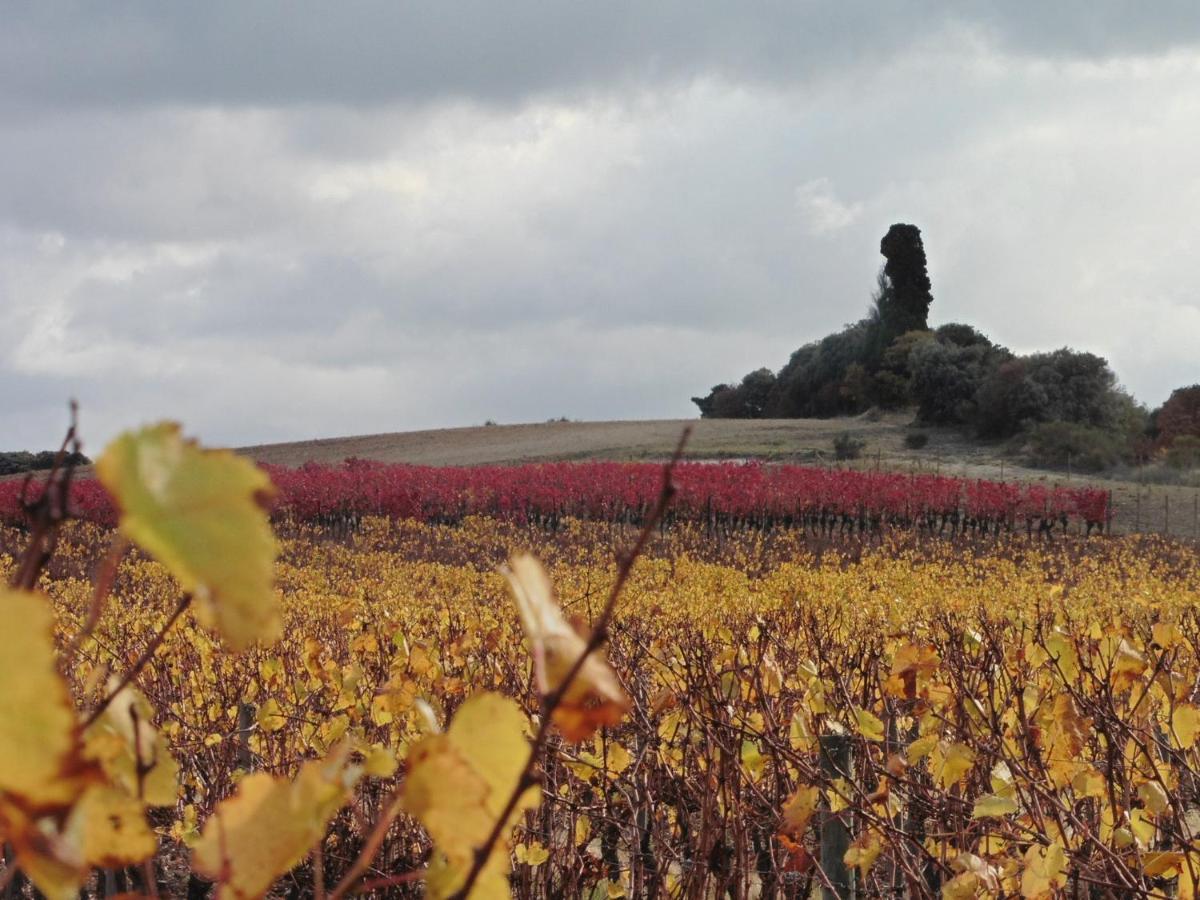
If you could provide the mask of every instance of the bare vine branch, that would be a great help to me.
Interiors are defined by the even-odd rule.
[[[14,589],[31,590],[36,586],[39,576],[56,549],[60,526],[70,515],[70,488],[81,445],[77,435],[78,403],[70,400],[70,424],[45,480],[42,492],[37,499],[28,500],[29,492],[35,472],[29,471],[22,482],[20,503],[30,529],[30,538],[11,582]]]
[[[682,433],[671,459],[664,468],[662,486],[655,505],[647,516],[632,548],[619,559],[617,575],[602,612],[595,622],[585,647],[557,688],[542,698],[542,716],[527,761],[516,784],[485,842],[475,850],[473,861],[462,886],[451,896],[449,900],[466,900],[524,792],[537,783],[534,769],[548,738],[553,715],[587,660],[607,639],[608,629],[618,599],[637,559],[644,551],[654,530],[661,521],[676,493],[672,475],[691,433],[690,425]]]

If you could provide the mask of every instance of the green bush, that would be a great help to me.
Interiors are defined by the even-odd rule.
[[[872,377],[870,388],[871,397],[879,408],[890,410],[902,409],[909,403],[909,383],[908,379],[890,371],[880,371]]]
[[[907,448],[916,450],[924,448],[929,443],[929,435],[924,432],[912,432],[907,434],[904,439],[904,443]]]
[[[1070,467],[1078,470],[1094,472],[1109,468],[1121,462],[1127,448],[1120,436],[1101,428],[1067,422],[1057,421],[1038,424],[1029,433],[1029,460],[1034,466],[1049,467]]]
[[[833,438],[833,446],[835,458],[839,460],[850,460],[859,458],[865,446],[865,441],[855,437],[848,432],[842,432]]]
[[[1037,353],[1008,360],[993,368],[982,381],[974,397],[976,426],[980,436],[986,438],[1005,438],[1036,424],[1062,421],[1115,432],[1126,430],[1143,431],[1146,413],[1117,385],[1116,377],[1105,359],[1094,354],[1063,348],[1049,353]]]

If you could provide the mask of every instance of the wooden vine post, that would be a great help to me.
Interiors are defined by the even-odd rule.
[[[852,873],[843,860],[851,844],[850,831],[844,818],[848,811],[837,813],[825,809],[821,815],[820,846],[820,865],[829,883],[822,886],[822,900],[850,900],[855,896]],[[851,780],[851,739],[849,735],[831,734],[819,737],[821,772],[828,781],[840,778]]]

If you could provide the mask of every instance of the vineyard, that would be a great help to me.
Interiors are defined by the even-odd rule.
[[[1071,525],[1087,534],[1104,530],[1111,514],[1108,492],[1092,488],[1061,488],[940,476],[839,470],[797,466],[726,463],[690,463],[675,468],[677,492],[667,520],[704,523],[709,529],[795,527],[816,534],[879,531],[886,528],[918,528],[943,534],[1065,530]],[[637,524],[652,507],[659,489],[661,465],[604,462],[465,467],[424,467],[351,460],[340,466],[264,467],[278,491],[272,508],[276,521],[333,524],[370,515],[438,523],[457,522],[471,515],[553,524],[569,518]],[[117,514],[110,497],[96,481],[76,482],[71,499],[78,518],[115,526]],[[0,482],[0,521],[17,525],[21,520],[21,481]]]
[[[1147,538],[1082,539],[1105,516],[1107,497],[944,479],[766,466],[574,464],[462,470],[368,465],[272,471],[271,520],[258,504],[271,490],[265,472],[229,455],[200,451],[166,426],[122,437],[98,463],[98,481],[51,480],[36,504],[7,501],[0,556],[12,629],[0,647],[0,822],[7,847],[3,881],[13,893],[31,881],[45,895],[281,896],[582,897],[1167,897],[1194,898],[1200,869],[1200,555],[1189,545]],[[1028,541],[1024,524],[1066,516],[1082,525],[1063,540]],[[812,541],[829,519],[875,534],[870,540]],[[355,516],[353,529],[330,527],[337,516]]]

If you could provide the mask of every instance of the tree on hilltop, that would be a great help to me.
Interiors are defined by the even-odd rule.
[[[886,260],[883,270],[886,282],[880,286],[876,302],[880,324],[885,336],[883,343],[884,348],[895,338],[909,331],[923,331],[928,329],[928,312],[932,301],[931,284],[927,269],[927,261],[920,230],[916,225],[898,223],[892,225],[881,241],[880,251]]]

